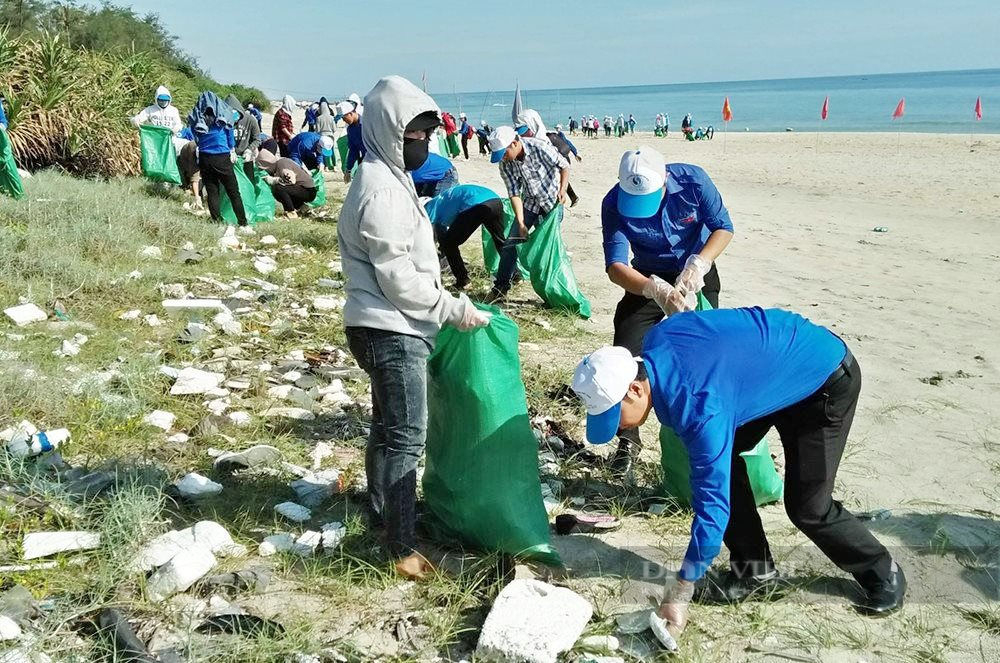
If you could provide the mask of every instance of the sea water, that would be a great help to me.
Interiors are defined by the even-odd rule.
[[[722,131],[721,113],[724,97],[729,97],[733,118],[728,131],[891,131],[969,133],[1000,133],[1000,69],[979,70],[846,76],[749,81],[520,91],[524,107],[537,110],[550,128],[559,122],[566,128],[569,116],[596,115],[600,121],[605,115],[634,114],[638,130],[652,130],[656,113],[668,113],[671,131],[679,131],[682,118],[690,112],[696,127],[711,125]],[[471,121],[485,120],[493,126],[510,123],[514,90],[468,93],[442,93],[432,95],[443,110],[467,113]],[[900,99],[906,97],[905,117],[894,121],[891,116]],[[983,120],[975,121],[974,108],[977,97],[982,97]],[[820,120],[821,105],[829,95],[828,120]]]

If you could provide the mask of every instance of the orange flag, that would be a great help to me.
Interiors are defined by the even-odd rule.
[[[974,108],[976,120],[978,121],[982,119],[982,108],[981,97],[977,97],[977,100]]]
[[[821,119],[826,121],[828,114],[829,96],[826,96],[821,109]]]
[[[724,100],[722,111],[722,117],[723,121],[727,122],[731,121],[733,117],[729,101],[728,96]]]
[[[892,115],[892,119],[898,119],[903,117],[905,110],[905,97],[900,99]]]

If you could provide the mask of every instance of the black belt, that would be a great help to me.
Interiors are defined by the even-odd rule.
[[[850,350],[846,348],[846,353],[842,361],[824,383],[824,388],[831,385],[847,374],[852,373],[856,362]]]

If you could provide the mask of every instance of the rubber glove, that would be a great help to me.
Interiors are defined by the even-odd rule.
[[[712,262],[697,254],[692,254],[686,261],[685,266],[676,280],[675,287],[681,290],[685,295],[696,294],[701,291],[704,286],[704,278],[712,267]]]
[[[658,610],[650,614],[650,626],[657,638],[668,650],[676,651],[677,647],[676,641],[685,628],[688,618],[689,605],[693,598],[694,588],[694,583],[675,579],[665,590],[663,599]]]
[[[232,164],[235,164],[237,160],[237,156],[235,150],[231,150],[230,153],[230,160]]]
[[[655,301],[668,317],[673,314],[679,312],[693,310],[696,304],[696,298],[693,293],[688,297],[665,281],[654,275],[652,275],[641,293],[646,297]]]
[[[251,149],[247,149],[242,156],[244,162],[252,162],[254,159],[254,157]]]
[[[479,328],[488,326],[492,318],[492,312],[478,310],[467,295],[463,294],[458,297],[459,304],[456,308],[456,313],[453,317],[452,323],[459,331],[470,331]]]

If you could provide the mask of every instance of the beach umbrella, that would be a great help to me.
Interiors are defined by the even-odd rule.
[[[828,117],[829,96],[826,96],[821,109],[821,119],[825,121]]]
[[[899,119],[903,117],[905,112],[905,97],[900,99],[892,115],[892,119]]]
[[[979,121],[982,119],[982,106],[981,97],[977,97],[977,98],[974,110],[976,120]]]
[[[511,112],[512,122],[515,127],[520,123],[520,119],[523,112],[523,105],[519,85],[517,83]]]

